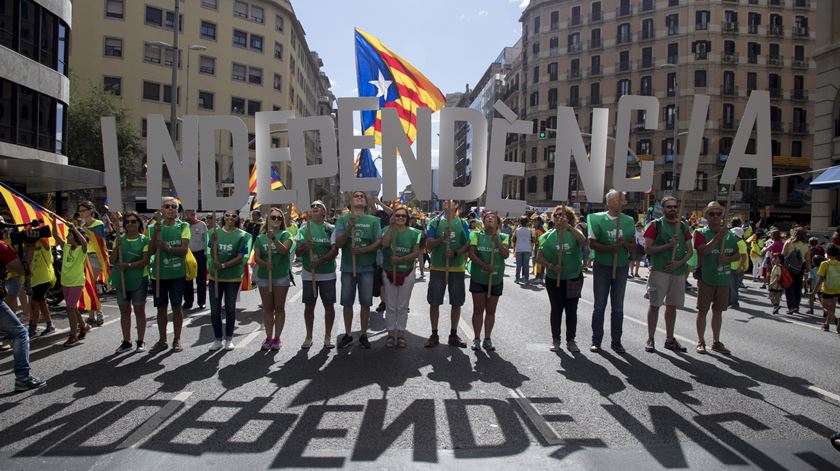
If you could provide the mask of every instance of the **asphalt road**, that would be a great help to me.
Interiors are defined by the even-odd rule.
[[[664,333],[658,336],[659,353],[644,353],[646,306],[643,281],[628,281],[623,340],[627,355],[588,352],[592,304],[591,281],[588,277],[580,305],[577,339],[583,353],[551,352],[547,297],[542,287],[519,287],[508,276],[493,337],[497,352],[477,352],[442,345],[430,350],[422,347],[429,332],[425,282],[417,282],[412,299],[407,350],[384,349],[383,316],[374,314],[371,323],[373,349],[322,350],[322,310],[316,310],[315,345],[308,351],[298,349],[304,335],[300,286],[290,289],[283,348],[278,352],[260,352],[262,316],[256,291],[241,294],[234,351],[208,352],[213,335],[208,311],[189,313],[183,336],[185,352],[113,354],[121,339],[117,310],[113,298],[105,298],[105,326],[94,329],[81,346],[64,349],[66,317],[56,314],[58,334],[32,340],[33,372],[48,379],[47,387],[25,393],[0,395],[0,469],[96,469],[276,468],[281,467],[391,469],[436,467],[457,468],[486,464],[501,468],[568,469],[839,469],[840,457],[825,437],[840,427],[840,380],[837,363],[840,334],[820,332],[821,315],[772,316],[765,293],[753,288],[742,291],[742,310],[726,312],[722,338],[734,355],[697,355],[692,348],[696,339],[693,309],[679,311],[676,332],[689,353],[678,354],[662,349]],[[0,354],[0,383],[7,392],[13,384],[10,352]],[[461,337],[472,338],[470,299],[458,328]],[[151,305],[148,346],[158,340]],[[441,334],[448,331],[448,310],[443,310]],[[609,320],[604,345],[609,345]]]

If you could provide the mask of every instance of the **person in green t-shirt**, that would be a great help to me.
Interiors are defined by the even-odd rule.
[[[499,297],[502,293],[505,262],[509,255],[509,239],[506,234],[499,232],[500,222],[498,214],[493,211],[486,211],[482,217],[484,229],[471,233],[470,240],[469,254],[471,262],[470,271],[471,280],[469,289],[472,295],[474,309],[472,317],[472,321],[475,337],[473,341],[472,350],[476,351],[483,347],[487,351],[495,351],[491,338],[492,331],[495,323],[495,315]],[[482,344],[479,340],[483,324],[485,336]]]
[[[223,225],[221,229],[214,230],[211,235],[208,250],[212,252],[215,248],[215,254],[208,263],[208,271],[211,282],[208,287],[210,291],[211,321],[215,339],[210,348],[211,352],[223,348],[229,351],[236,348],[232,340],[235,327],[236,301],[245,268],[245,255],[249,253],[251,238],[249,233],[239,228],[239,210],[225,210],[223,217]],[[224,333],[222,328],[221,307],[222,297],[225,302],[225,324]]]
[[[367,332],[373,294],[374,270],[376,255],[381,243],[381,227],[379,218],[368,213],[370,206],[367,194],[361,191],[355,191],[351,193],[350,212],[344,214],[336,221],[335,232],[335,245],[342,250],[341,265],[341,303],[343,310],[345,333],[339,341],[338,348],[345,348],[353,342],[352,332],[353,308],[357,291],[359,296],[361,333],[359,339],[360,345],[366,349],[370,348]]]
[[[338,250],[333,244],[334,226],[325,222],[326,207],[322,201],[318,200],[313,202],[307,216],[307,222],[299,231],[297,241],[296,255],[302,262],[301,279],[303,283],[302,288],[302,301],[304,305],[304,316],[306,335],[302,348],[310,348],[312,344],[312,337],[314,325],[314,312],[319,296],[324,307],[325,317],[324,349],[333,349],[332,330],[335,318],[336,284],[336,265],[335,260]]]
[[[88,241],[74,224],[70,223],[68,227],[68,237],[67,241],[62,240],[60,233],[56,230],[53,234],[57,244],[62,245],[61,282],[69,322],[70,334],[64,346],[69,347],[79,344],[79,336],[84,337],[91,327],[85,324],[79,311],[78,305],[85,283],[85,263],[87,259]]]
[[[731,263],[740,259],[736,238],[722,224],[724,208],[714,200],[706,206],[704,215],[709,224],[697,230],[694,236],[694,248],[698,251],[700,275],[698,282],[697,311],[698,309],[697,326],[698,342],[696,348],[697,353],[706,354],[706,345],[704,339],[706,317],[710,307],[712,311],[712,319],[711,323],[713,338],[712,350],[724,354],[731,353],[720,340],[720,334],[722,323],[722,312],[728,308],[731,271]]]
[[[589,214],[587,224],[591,249],[594,254],[593,279],[594,304],[591,324],[593,334],[590,352],[599,352],[604,334],[604,320],[608,297],[611,305],[611,348],[619,354],[626,353],[621,341],[623,329],[623,307],[626,284],[628,275],[629,251],[635,249],[634,218],[622,212],[625,201],[625,193],[612,189],[606,195],[607,211]]]
[[[292,236],[287,230],[284,212],[279,207],[271,207],[254,245],[255,249],[254,260],[257,266],[256,281],[262,302],[266,338],[261,347],[262,350],[279,350],[281,346],[280,336],[285,324],[285,304],[291,280],[290,275],[290,255],[294,249],[294,244]],[[271,257],[269,264],[269,253]]]
[[[663,217],[650,222],[644,232],[645,252],[649,257],[652,268],[647,284],[649,304],[647,317],[648,337],[645,347],[646,352],[655,352],[654,338],[658,322],[660,306],[665,305],[665,314],[666,340],[664,344],[666,349],[681,352],[687,351],[674,337],[674,332],[677,309],[683,307],[685,302],[685,285],[687,273],[687,262],[692,258],[691,236],[688,225],[682,221],[678,212],[678,200],[672,196],[665,196],[660,203],[664,213]]]
[[[451,327],[447,345],[465,348],[467,343],[457,335],[458,323],[461,317],[461,308],[465,301],[465,254],[469,251],[470,231],[467,222],[458,216],[459,201],[447,200],[443,202],[444,213],[431,220],[426,229],[426,246],[431,250],[430,259],[429,282],[427,292],[427,300],[429,306],[431,329],[432,333],[424,346],[429,348],[440,344],[438,331],[440,308],[447,290],[451,310],[450,315]]]
[[[132,348],[131,339],[131,314],[133,306],[137,324],[137,338],[135,350],[141,352],[145,350],[144,336],[147,324],[145,310],[148,288],[147,268],[151,255],[149,251],[149,238],[143,234],[143,223],[139,215],[132,210],[124,214],[122,219],[125,234],[118,237],[115,246],[115,254],[110,258],[114,266],[111,272],[112,277],[111,284],[117,291],[117,302],[120,310],[123,339],[122,344],[117,348],[117,353],[122,353],[128,351]],[[122,288],[122,278],[125,278],[125,289]]]
[[[382,237],[383,273],[382,284],[384,301],[386,305],[386,323],[388,334],[385,344],[387,348],[405,348],[407,344],[405,338],[409,304],[415,280],[414,264],[420,253],[420,238],[422,233],[418,230],[407,225],[410,216],[407,208],[400,204],[392,212],[389,226],[385,230]]]
[[[572,207],[556,206],[552,212],[554,228],[539,237],[536,261],[546,269],[546,280],[545,285],[550,304],[550,323],[553,345],[551,350],[557,352],[561,347],[561,332],[563,312],[566,311],[566,337],[567,349],[574,354],[580,351],[576,343],[577,309],[583,283],[583,257],[582,248],[586,241],[585,235],[576,227],[577,219]],[[560,248],[560,232],[563,233],[562,252]]]
[[[157,309],[157,322],[159,333],[159,340],[151,349],[156,352],[167,349],[166,326],[168,322],[167,307],[171,304],[174,332],[172,350],[177,353],[183,350],[180,339],[183,325],[182,303],[186,272],[186,264],[185,259],[191,235],[189,223],[178,219],[178,201],[173,197],[163,197],[161,207],[161,220],[149,228],[150,250],[154,249],[154,256],[151,260],[151,277],[155,286],[154,305]]]

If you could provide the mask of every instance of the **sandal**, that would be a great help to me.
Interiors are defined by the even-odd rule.
[[[388,348],[394,348],[396,344],[396,338],[392,336],[388,336],[385,343],[385,347]]]
[[[397,340],[397,347],[400,348],[405,348],[407,347],[407,343],[405,338],[403,337],[398,337]]]
[[[696,353],[701,354],[705,354],[707,353],[706,346],[704,343],[698,343],[696,347]]]
[[[726,348],[722,342],[713,342],[712,349],[714,351],[722,354],[727,355],[731,354],[731,351],[727,348]]]
[[[173,341],[172,350],[174,352],[182,352],[183,350],[180,340],[175,340]]]

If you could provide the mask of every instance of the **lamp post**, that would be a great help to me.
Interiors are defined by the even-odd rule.
[[[673,130],[672,153],[672,170],[671,189],[675,191],[676,189],[677,161],[678,122],[677,113],[679,85],[678,82],[677,64],[667,63],[660,66],[660,69],[674,69],[674,91],[673,114]]]
[[[204,51],[208,49],[204,46],[200,45],[190,45],[188,51],[187,63],[186,74],[186,82],[185,86],[186,90],[185,104],[185,108],[184,115],[186,116],[189,112],[190,88],[190,65],[191,51]]]

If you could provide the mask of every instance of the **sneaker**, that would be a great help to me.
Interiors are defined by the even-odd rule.
[[[554,352],[558,352],[562,350],[561,344],[561,340],[559,339],[553,339],[552,344],[552,348],[551,346],[550,351]]]
[[[767,289],[767,285],[766,284],[762,284],[759,289],[763,290],[766,289]]]
[[[126,341],[124,340],[116,350],[116,354],[124,353],[132,350],[132,345],[130,341]]]
[[[262,351],[263,350],[270,350],[271,346],[272,340],[271,338],[267,337],[260,347]]]
[[[215,339],[211,345],[209,349],[211,351],[217,351],[223,348],[223,344],[221,339]]]
[[[311,348],[313,343],[311,337],[306,337],[304,341],[301,345],[302,350],[303,349],[307,349]]]
[[[627,352],[626,351],[624,347],[620,344],[614,344],[616,345],[611,345],[611,349],[617,353],[619,354],[623,354]]]
[[[349,346],[353,343],[353,339],[352,335],[348,334],[344,334],[339,340],[338,344],[338,348],[341,349],[345,348]]]
[[[780,306],[774,306],[773,309],[772,314],[775,315],[779,314]]]
[[[146,349],[145,342],[143,341],[137,340],[136,343],[135,351],[138,352],[144,352]]]
[[[230,351],[235,349],[235,345],[232,340],[233,339],[224,339],[223,342],[223,347],[226,351]]]
[[[96,322],[96,321],[95,317],[89,317],[85,319],[85,323],[90,326],[95,326]]]
[[[823,323],[821,329],[825,332],[829,332],[829,327],[828,323]]]
[[[471,349],[474,351],[476,351],[480,350],[481,346],[481,343],[479,339],[474,339]]]
[[[70,347],[75,346],[79,344],[79,339],[75,336],[69,335],[68,338],[63,344],[64,347]]]
[[[666,341],[664,345],[665,349],[671,350],[675,352],[686,352],[687,348],[683,346],[674,338]]]
[[[383,302],[381,302],[376,309],[376,312],[381,313],[385,311],[386,309],[385,303]]]
[[[431,348],[436,346],[439,345],[439,335],[437,334],[432,334],[426,342],[424,346],[426,348]]]
[[[797,307],[798,308],[794,308],[791,313],[793,314],[800,315],[799,308]]]
[[[203,310],[205,309],[205,305],[203,304],[199,304],[198,306],[198,310]]]
[[[37,326],[35,325],[30,324],[28,327],[28,334],[31,339],[37,335]]]
[[[722,342],[713,342],[712,349],[713,351],[726,355],[732,354],[730,350],[726,348]]]
[[[644,349],[646,352],[651,353],[656,351],[655,344],[653,340],[647,340]],[[666,343],[666,349],[667,347],[667,341]]]
[[[596,345],[597,344],[592,344],[589,349],[591,353],[599,353],[601,350],[600,346]]]
[[[488,338],[490,337],[484,339],[482,347],[487,351],[495,351],[496,349],[493,344],[491,338]]]
[[[183,304],[182,306],[182,310],[187,311],[192,309],[192,304]]]
[[[271,345],[272,350],[280,350],[281,346],[281,341],[279,337],[274,339],[273,338]],[[232,346],[232,341],[231,344]]]
[[[156,342],[152,347],[149,353],[154,353],[162,351],[168,349],[168,344],[164,341],[163,340]]]
[[[571,341],[567,340],[566,344],[567,346],[567,350],[572,353],[579,353],[580,351],[579,347],[578,346],[575,341],[571,340]]]
[[[806,312],[808,314],[814,314],[814,312],[813,308],[809,308]]]
[[[329,350],[335,348],[335,346],[332,342],[331,337],[325,337],[324,342],[324,348]]]
[[[15,379],[15,391],[17,392],[26,391],[32,389],[38,388],[46,385],[46,381],[33,376],[29,376],[24,379]]]
[[[56,330],[54,326],[51,323],[46,325],[48,326],[42,331],[40,335],[43,336],[45,336],[55,331]]]
[[[101,311],[97,311],[95,317],[95,324],[97,327],[101,327],[104,323],[104,319],[103,315]]]
[[[448,345],[453,346],[455,346],[461,348],[466,348],[467,346],[466,342],[459,337],[458,335],[450,335],[448,338]]]
[[[359,344],[365,349],[370,349],[371,345],[368,339],[367,334],[361,334],[359,338]]]
[[[85,324],[79,329],[78,338],[81,340],[86,338],[87,333],[93,328],[89,325]]]
[[[696,353],[701,354],[706,354],[707,352],[706,347],[704,343],[698,343],[696,347]]]

